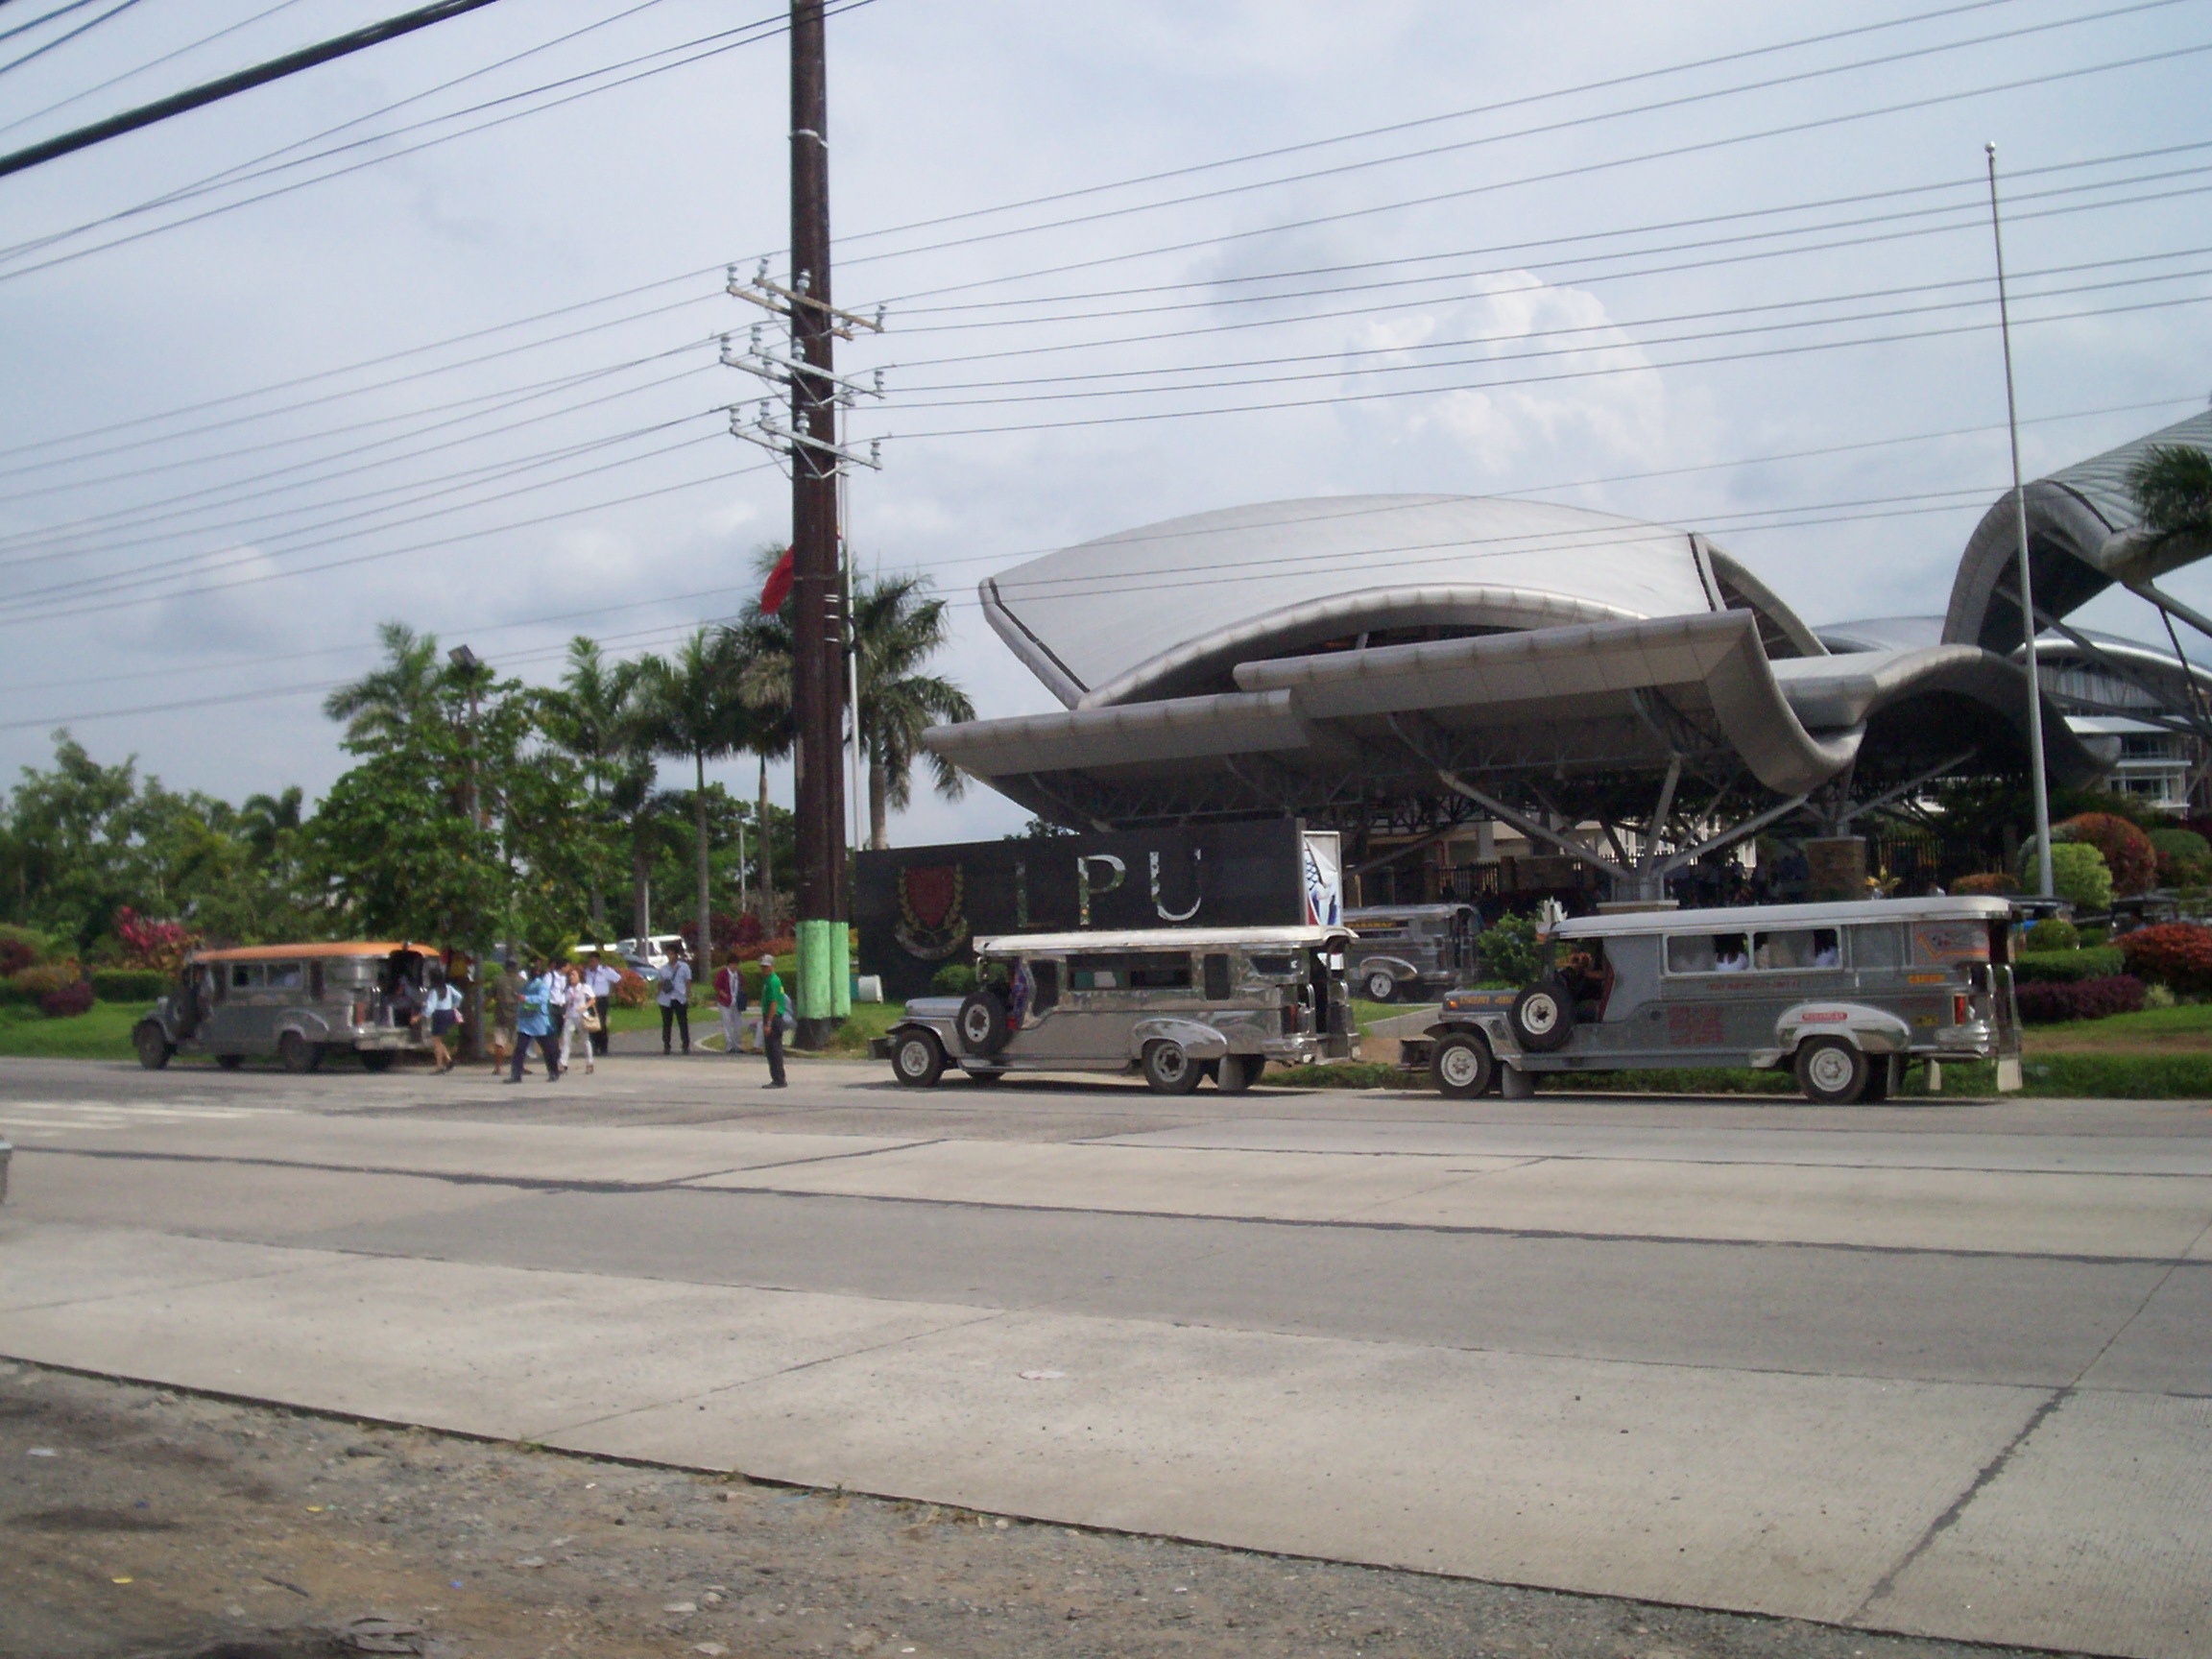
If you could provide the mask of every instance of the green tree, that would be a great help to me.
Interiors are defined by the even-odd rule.
[[[2152,445],[2128,472],[2127,483],[2142,517],[2143,527],[2160,542],[2188,542],[2201,548],[2212,548],[2212,455],[2200,448],[2184,445]]]
[[[633,879],[633,927],[638,935],[647,931],[649,847],[662,800],[656,790],[650,724],[640,692],[644,664],[637,661],[607,662],[596,641],[580,636],[569,642],[566,670],[557,686],[539,695],[540,718],[548,739],[581,768],[596,814],[629,843]],[[604,940],[609,932],[604,890],[596,871],[587,886],[590,919],[597,939]]]
[[[739,640],[727,629],[695,631],[671,660],[648,659],[642,672],[643,702],[656,749],[664,754],[690,757],[694,766],[693,805],[697,884],[695,916],[703,958],[711,952],[711,889],[709,808],[705,765],[750,746],[753,713],[743,684],[744,660]]]
[[[750,711],[751,736],[745,748],[758,759],[757,863],[763,924],[773,925],[780,839],[775,833],[778,821],[789,817],[770,805],[766,762],[796,752],[796,730],[793,717],[791,606],[788,601],[779,613],[765,615],[755,611],[730,630],[743,663],[739,687]],[[756,569],[763,581],[782,552],[781,547],[768,546],[756,551]]]
[[[860,688],[857,722],[867,757],[871,848],[886,849],[888,809],[910,805],[912,769],[922,756],[921,735],[931,725],[974,719],[975,709],[966,693],[951,681],[925,672],[926,664],[950,641],[947,602],[928,593],[927,578],[905,574],[857,585],[854,601],[854,632],[857,644]],[[958,799],[964,788],[963,775],[942,757],[928,756],[937,791],[948,799]]]

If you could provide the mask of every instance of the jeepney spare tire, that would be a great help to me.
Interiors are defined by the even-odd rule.
[[[891,1055],[895,1077],[902,1086],[924,1088],[935,1086],[941,1076],[945,1066],[945,1055],[936,1038],[929,1031],[910,1029],[894,1035]]]
[[[1452,1098],[1474,1098],[1486,1094],[1496,1079],[1496,1065],[1486,1038],[1476,1032],[1461,1031],[1450,1033],[1437,1041],[1431,1056],[1431,1070],[1433,1085],[1439,1094]]]
[[[141,1066],[150,1071],[163,1069],[169,1062],[175,1051],[158,1021],[149,1020],[141,1022],[132,1032],[132,1041]]]
[[[963,1051],[969,1056],[981,1058],[996,1055],[1006,1046],[1010,1035],[1007,1010],[998,997],[988,990],[977,989],[965,998],[956,1016],[955,1027]]]
[[[1217,1063],[1215,1082],[1220,1093],[1236,1094],[1246,1092],[1261,1073],[1265,1063],[1264,1057],[1260,1055],[1246,1056],[1231,1054],[1223,1056]]]
[[[1366,974],[1364,985],[1369,999],[1378,1002],[1388,1002],[1394,998],[1396,988],[1395,981],[1386,969],[1373,969]]]
[[[1795,1054],[1794,1070],[1801,1092],[1813,1104],[1856,1104],[1865,1095],[1872,1069],[1868,1058],[1850,1042],[1831,1036],[1802,1042]]]
[[[1509,1024],[1522,1046],[1531,1052],[1548,1053],[1563,1048],[1570,1041],[1575,1022],[1574,999],[1564,985],[1556,979],[1545,979],[1521,991],[1509,1011]]]
[[[283,1032],[279,1039],[277,1048],[279,1060],[287,1071],[297,1074],[311,1072],[320,1067],[323,1057],[322,1046],[310,1042],[298,1030]]]
[[[358,1052],[365,1070],[374,1073],[382,1072],[391,1069],[397,1058],[395,1051],[383,1049],[365,1049]]]
[[[1202,1067],[1192,1060],[1181,1045],[1171,1040],[1162,1039],[1148,1044],[1142,1053],[1142,1069],[1146,1083],[1157,1094],[1176,1095],[1190,1094],[1197,1086],[1202,1076]]]

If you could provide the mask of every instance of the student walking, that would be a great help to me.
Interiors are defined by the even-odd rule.
[[[447,1050],[446,1040],[463,1022],[461,992],[443,972],[434,970],[431,988],[425,999],[424,1008],[434,1061],[440,1075],[451,1071],[455,1064],[455,1053]],[[455,1051],[460,1046],[457,1037],[454,1041]]]
[[[688,999],[693,972],[685,947],[680,940],[672,946],[670,956],[660,971],[659,1001],[661,1008],[664,1055],[671,1053],[671,1030],[681,1029],[683,1054],[689,1055]]]
[[[593,1041],[597,1028],[594,998],[581,970],[570,963],[559,972],[559,988],[565,1013],[560,1039],[560,1069],[565,1074],[569,1069],[571,1044],[581,1046],[588,1076],[595,1071]]]
[[[714,979],[713,986],[728,1055],[736,1055],[741,1049],[743,1017],[746,1007],[746,994],[743,986],[737,952],[732,951],[726,957]]]
[[[609,965],[604,955],[596,955],[586,976],[596,1022],[589,1032],[592,1049],[601,1057],[608,1053],[613,993],[621,978],[620,971]]]
[[[530,1044],[535,1041],[542,1054],[549,1083],[560,1078],[560,1065],[553,1039],[553,979],[542,959],[536,964],[537,970],[521,986],[517,996],[517,1043],[507,1082],[517,1085],[521,1080]]]
[[[784,1022],[788,1008],[788,1001],[782,982],[775,970],[775,957],[764,953],[759,960],[763,974],[760,1001],[760,1026],[762,1043],[770,1068],[770,1080],[766,1087],[781,1089],[786,1086],[782,1046]]]

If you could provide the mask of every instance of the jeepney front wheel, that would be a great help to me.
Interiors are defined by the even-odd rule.
[[[322,1046],[309,1041],[298,1030],[284,1032],[278,1042],[278,1058],[288,1073],[302,1074],[314,1071],[320,1067],[324,1056]]]
[[[1871,1070],[1868,1058],[1853,1045],[1839,1038],[1825,1037],[1805,1042],[1797,1051],[1793,1068],[1801,1091],[1812,1103],[1843,1105],[1856,1104],[1866,1094]]]
[[[1142,1070],[1147,1084],[1155,1093],[1172,1095],[1188,1094],[1197,1087],[1202,1074],[1200,1066],[1192,1061],[1181,1045],[1170,1040],[1160,1040],[1147,1045],[1142,1054]]]
[[[150,1020],[137,1026],[133,1032],[133,1045],[141,1066],[150,1071],[164,1069],[175,1053],[175,1047],[168,1040],[165,1032],[158,1022]]]
[[[900,1085],[916,1088],[934,1087],[940,1079],[946,1063],[945,1055],[934,1036],[926,1032],[910,1031],[896,1038],[892,1051],[892,1062],[895,1076]]]
[[[1440,1039],[1433,1051],[1431,1068],[1433,1084],[1439,1094],[1452,1098],[1475,1098],[1486,1094],[1497,1075],[1494,1057],[1485,1039],[1477,1033],[1461,1032]]]
[[[1386,1003],[1394,999],[1396,989],[1396,982],[1387,971],[1379,969],[1369,972],[1365,978],[1364,985],[1368,998],[1373,1001]]]

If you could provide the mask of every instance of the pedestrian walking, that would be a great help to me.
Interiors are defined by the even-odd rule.
[[[454,1051],[449,1051],[445,1043],[463,1022],[463,1001],[460,990],[442,971],[433,970],[432,982],[424,1005],[434,1062],[441,1075],[453,1070],[460,1040],[454,1038]]]
[[[743,1017],[746,1007],[746,999],[737,952],[730,951],[714,977],[714,993],[725,1039],[725,1052],[729,1055],[736,1055],[741,1049]]]
[[[785,1022],[788,1018],[788,1001],[782,982],[775,970],[775,957],[764,953],[759,960],[763,973],[760,999],[760,1026],[762,1042],[770,1069],[770,1080],[766,1087],[781,1089],[786,1086],[782,1044]]]
[[[559,990],[566,1016],[560,1037],[560,1069],[565,1073],[569,1070],[571,1043],[581,1047],[588,1076],[595,1071],[592,1039],[596,1026],[593,998],[582,971],[573,963],[559,972]]]
[[[592,1001],[596,1023],[590,1031],[591,1045],[597,1055],[604,1056],[608,1053],[613,993],[622,976],[619,970],[610,965],[603,954],[594,956],[592,965],[586,976]]]
[[[493,1074],[497,1077],[506,1070],[510,1052],[517,1047],[517,1023],[520,988],[517,965],[509,964],[493,968],[488,988],[493,1007],[490,1040]]]
[[[681,1029],[683,1054],[689,1055],[688,999],[693,971],[685,945],[678,940],[671,948],[670,954],[660,971],[659,1001],[661,1008],[664,1055],[671,1053],[671,1031]]]
[[[552,977],[542,958],[536,963],[534,974],[521,984],[517,992],[517,1043],[507,1082],[517,1084],[521,1081],[530,1044],[535,1041],[542,1054],[549,1083],[560,1078],[560,1066],[553,1040]]]

